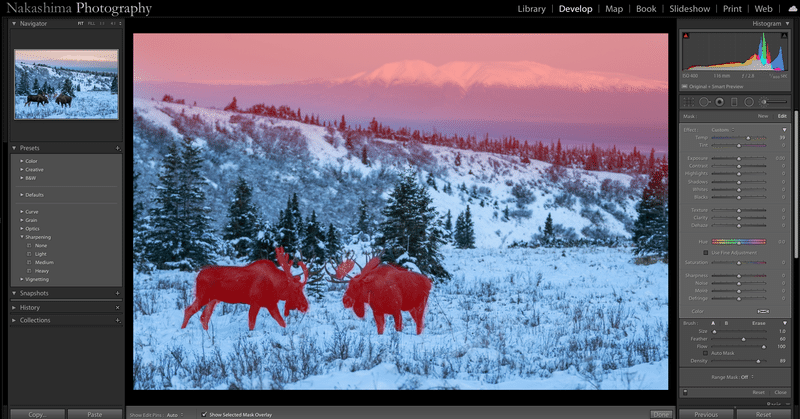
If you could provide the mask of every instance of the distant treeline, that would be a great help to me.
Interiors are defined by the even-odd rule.
[[[340,121],[321,121],[319,116],[312,113],[303,114],[299,107],[296,111],[286,105],[277,106],[262,104],[257,104],[246,109],[240,109],[235,98],[223,110],[290,120],[329,128],[340,132],[345,139],[352,139],[358,137],[382,138],[405,142],[414,142],[465,150],[480,151],[521,157],[522,163],[529,163],[532,159],[563,166],[588,170],[635,174],[650,173],[661,164],[667,164],[667,156],[656,158],[654,149],[644,153],[635,146],[631,152],[622,151],[613,146],[609,148],[604,148],[594,145],[588,146],[582,145],[562,146],[560,139],[549,144],[539,141],[535,142],[521,141],[512,136],[504,136],[500,138],[490,138],[488,133],[481,138],[471,135],[446,134],[416,130],[406,127],[395,129],[378,121],[374,117],[367,127],[349,125],[344,114]],[[162,100],[166,102],[184,104],[186,100],[176,99],[167,93]]]

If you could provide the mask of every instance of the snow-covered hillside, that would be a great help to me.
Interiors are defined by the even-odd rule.
[[[434,205],[443,216],[450,210],[453,219],[469,205],[475,224],[476,241],[481,247],[500,248],[517,241],[529,241],[551,213],[554,223],[573,230],[576,238],[630,237],[636,206],[646,180],[622,174],[555,167],[551,164],[537,161],[523,165],[518,157],[420,144],[408,144],[384,139],[356,139],[352,152],[345,148],[345,140],[337,130],[331,133],[323,127],[292,121],[248,115],[171,103],[137,99],[134,103],[135,116],[147,129],[135,132],[137,170],[144,165],[142,184],[154,183],[166,141],[190,136],[207,151],[210,163],[204,176],[210,181],[213,189],[210,206],[217,215],[215,228],[224,227],[225,213],[236,176],[241,175],[258,190],[254,197],[269,219],[275,219],[292,191],[297,192],[305,214],[315,210],[326,225],[330,222],[343,229],[351,224],[360,198],[369,198],[374,204],[386,199],[392,182],[376,185],[380,190],[359,190],[359,180],[388,176],[410,165],[419,171],[421,183],[432,172],[436,188],[428,187]],[[152,138],[142,133],[163,130],[167,137]],[[370,165],[364,165],[359,157],[366,147]],[[295,155],[287,155],[281,147],[296,146]],[[442,192],[447,183],[452,188],[452,193]],[[373,209],[376,219],[380,216],[378,207]],[[281,199],[277,191],[289,194]],[[143,201],[153,201],[151,195]]]
[[[252,332],[247,329],[247,305],[221,303],[213,314],[208,332],[201,329],[199,312],[181,329],[185,309],[193,300],[196,273],[151,269],[134,272],[134,381],[137,389],[452,389],[668,389],[668,271],[666,263],[643,264],[636,261],[628,242],[646,177],[566,168],[538,161],[523,164],[519,157],[371,137],[298,122],[138,98],[134,103],[134,171],[140,174],[135,203],[141,203],[147,213],[154,206],[161,167],[169,144],[188,138],[201,149],[206,199],[216,233],[221,236],[239,176],[253,187],[253,202],[264,219],[274,224],[294,192],[304,216],[314,212],[321,225],[332,225],[342,233],[349,249],[359,250],[364,238],[348,237],[357,219],[360,202],[368,202],[371,225],[377,228],[398,174],[412,167],[441,218],[449,212],[453,222],[469,205],[476,240],[474,249],[457,249],[451,242],[441,247],[442,264],[452,279],[433,284],[426,311],[424,333],[417,335],[409,313],[403,312],[404,329],[397,333],[389,316],[384,335],[378,335],[370,309],[362,320],[343,307],[342,298],[346,285],[325,284],[319,295],[309,296],[309,312],[290,314],[284,329],[263,309]],[[618,238],[614,246],[536,247],[533,242],[550,214],[558,237],[565,241]],[[216,265],[245,265],[248,261],[219,253]]]
[[[38,80],[38,86],[42,87],[46,84],[57,89],[63,85],[65,80],[69,79],[74,87],[80,86],[80,91],[111,91],[112,83],[115,77],[105,73],[99,74],[96,72],[72,70],[61,68],[56,68],[42,64],[36,65],[23,62],[15,62],[15,87],[23,73],[27,73],[29,87],[32,87],[34,82]],[[33,95],[37,92],[31,92]]]

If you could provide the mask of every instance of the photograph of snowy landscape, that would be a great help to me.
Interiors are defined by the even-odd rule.
[[[668,390],[668,218],[667,36],[658,34],[447,35],[381,34],[138,34],[134,35],[133,385],[136,390],[191,389],[333,389]],[[71,108],[92,89],[82,85]],[[46,70],[19,63],[34,84],[33,69]],[[618,61],[636,50],[636,63]]]
[[[119,119],[118,50],[14,50],[14,114],[16,120],[35,119]]]

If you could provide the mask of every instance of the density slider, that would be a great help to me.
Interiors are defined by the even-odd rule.
[[[715,223],[717,224],[712,224],[711,227],[734,227],[738,228],[747,227],[766,227],[766,224],[723,224]]]
[[[743,239],[737,238],[727,239],[723,239],[712,239],[712,245],[765,245],[767,241],[766,239]]]
[[[755,359],[756,360],[751,359],[712,359],[708,360],[709,363],[718,362],[726,363],[735,362],[739,362],[752,363],[759,364],[768,362],[765,360]]]
[[[745,209],[739,208],[734,209],[720,208],[714,208],[713,207],[712,212],[734,212],[738,213],[747,212],[766,212],[766,209],[756,208],[743,208]]]
[[[738,161],[747,160],[766,160],[766,156],[747,156],[743,157],[739,156],[734,157],[732,156],[714,156],[710,158],[712,159],[710,160],[734,160]]]

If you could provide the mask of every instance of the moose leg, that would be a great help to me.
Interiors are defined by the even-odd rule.
[[[206,304],[199,299],[196,299],[193,303],[185,309],[185,314],[184,321],[181,327],[182,329],[186,327],[190,318]]]
[[[249,313],[249,323],[248,321],[249,330],[254,330],[256,320],[260,307],[254,304],[250,306]]]
[[[213,300],[207,304],[201,316],[201,323],[203,326],[204,330],[208,330],[208,323],[216,305],[219,303],[219,300]]]
[[[202,306],[198,305],[195,299],[193,304],[188,307],[183,312],[183,325],[181,325],[181,329],[185,329],[187,324],[189,323],[189,319],[191,319],[194,314],[198,312]]]
[[[416,329],[418,335],[422,333],[424,325],[423,326],[424,312],[424,306],[422,307],[418,307],[410,310],[411,315],[414,320],[416,324]]]
[[[286,324],[284,320],[281,316],[278,308],[277,303],[274,303],[268,306],[267,307],[268,311],[281,327],[286,327]]]
[[[402,319],[402,315],[400,310],[397,310],[393,315],[395,323],[395,327],[396,331],[400,332],[403,328]]]
[[[385,323],[385,315],[376,311],[372,311],[376,322],[378,334],[382,335],[384,331]]]

